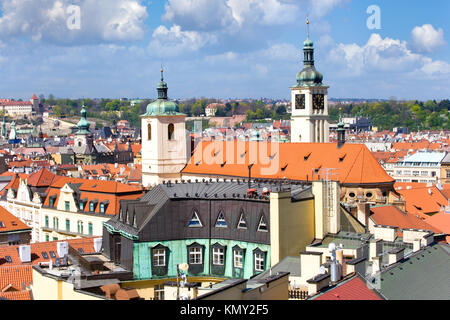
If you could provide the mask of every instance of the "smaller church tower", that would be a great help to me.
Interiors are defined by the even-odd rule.
[[[89,129],[91,124],[87,120],[87,111],[83,102],[81,113],[81,118],[77,125],[79,130],[75,133],[74,150],[77,153],[88,154],[93,151],[93,138],[92,134]]]
[[[314,50],[313,43],[309,38],[309,32],[303,48],[304,54],[304,67],[302,71],[297,74],[297,82],[295,86],[291,87],[291,104],[292,108],[291,125],[291,142],[297,142],[318,143],[329,142],[329,127],[328,104],[327,91],[329,87],[322,84],[323,75],[316,70],[314,63]],[[309,28],[309,21],[307,21],[308,26]]]
[[[187,162],[187,140],[185,124],[186,115],[179,112],[179,107],[175,102],[168,100],[168,87],[164,79],[164,73],[161,69],[161,80],[157,87],[158,99],[147,106],[146,113],[141,116],[142,139],[142,183],[144,187],[154,186],[165,181],[181,179],[181,171],[185,166]]]

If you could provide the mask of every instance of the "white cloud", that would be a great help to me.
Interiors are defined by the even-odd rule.
[[[408,47],[407,42],[386,37],[383,39],[379,34],[372,34],[366,44],[362,46],[355,44],[338,44],[335,48],[331,50],[328,56],[329,60],[336,65],[340,65],[344,68],[347,75],[352,76],[371,73],[382,73],[390,76],[394,73],[401,73],[406,74],[418,71],[430,76],[436,73],[448,73],[448,67],[438,71],[437,66],[444,66],[446,63],[435,61],[423,55],[412,52]]]
[[[144,21],[147,17],[147,11],[141,0],[81,0],[77,1],[69,0],[2,0],[2,15],[0,19],[0,36],[6,38],[26,36],[36,41],[43,41],[61,44],[74,45],[90,43],[124,41],[137,40],[142,38],[145,34]],[[78,5],[80,9],[80,29],[68,29],[68,21],[72,14],[66,10],[72,5]]]
[[[298,4],[283,0],[218,0],[214,1],[208,0],[169,0],[165,7],[166,12],[162,18],[180,26],[186,30],[205,30],[213,31],[221,29],[227,32],[235,32],[244,26],[255,25],[265,25],[269,26],[278,25],[294,22],[299,13],[299,9]]]
[[[435,51],[439,48],[445,45],[446,43],[444,39],[444,32],[440,27],[437,31],[431,24],[425,24],[421,26],[417,26],[412,30],[411,35],[412,42],[411,44],[412,48],[418,52],[423,52],[430,53]]]
[[[185,53],[197,51],[208,43],[213,43],[217,40],[214,36],[207,33],[203,33],[194,31],[182,31],[181,26],[175,25],[168,29],[164,26],[159,26],[154,32],[149,46],[150,54],[163,57],[166,56],[177,56]]]

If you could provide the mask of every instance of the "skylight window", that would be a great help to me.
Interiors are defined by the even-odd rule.
[[[200,219],[199,218],[197,211],[194,211],[192,217],[189,222],[188,225],[188,227],[202,227],[202,224]]]
[[[44,259],[48,259],[49,257],[47,253],[48,252],[43,251],[42,253],[41,251],[42,256]]]
[[[49,251],[51,258],[56,258],[56,255],[54,251]]]
[[[215,225],[215,227],[223,228],[227,228],[227,224],[223,213],[224,212],[220,211],[217,219]]]

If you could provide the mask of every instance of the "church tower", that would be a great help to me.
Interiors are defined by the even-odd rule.
[[[323,77],[321,73],[316,70],[314,64],[314,50],[313,43],[309,38],[309,32],[303,48],[304,54],[304,67],[302,71],[297,74],[297,82],[295,86],[291,87],[291,104],[292,108],[291,125],[291,142],[296,142],[319,143],[329,142],[329,127],[328,106],[327,91],[329,87],[322,84]],[[309,21],[307,21],[308,26],[309,28]]]
[[[186,115],[179,112],[179,107],[175,102],[168,100],[168,87],[164,80],[163,70],[161,70],[161,80],[157,87],[158,99],[147,106],[146,113],[141,116],[142,144],[142,183],[144,187],[153,186],[169,180],[173,181],[181,178],[181,171],[185,166],[187,162],[187,140],[185,124]]]
[[[81,113],[81,118],[77,125],[79,130],[75,133],[74,150],[77,153],[90,154],[93,150],[93,138],[92,134],[89,129],[91,124],[87,120],[87,111],[83,102]]]

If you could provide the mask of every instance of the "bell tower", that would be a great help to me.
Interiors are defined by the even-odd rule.
[[[329,87],[322,84],[323,76],[320,72],[316,70],[314,63],[314,50],[313,43],[309,38],[309,22],[307,19],[308,31],[308,35],[303,47],[304,55],[304,69],[297,74],[297,82],[295,86],[291,87],[291,104],[292,108],[291,123],[291,142],[322,143],[329,142],[329,127],[328,104],[327,91]]]
[[[187,138],[185,124],[186,115],[179,112],[179,106],[173,101],[168,100],[168,88],[167,84],[164,80],[164,73],[161,69],[161,80],[157,87],[158,99],[147,106],[146,114],[141,115],[142,145],[142,183],[144,187],[154,186],[165,181],[181,179],[181,171],[185,166],[187,162]]]

